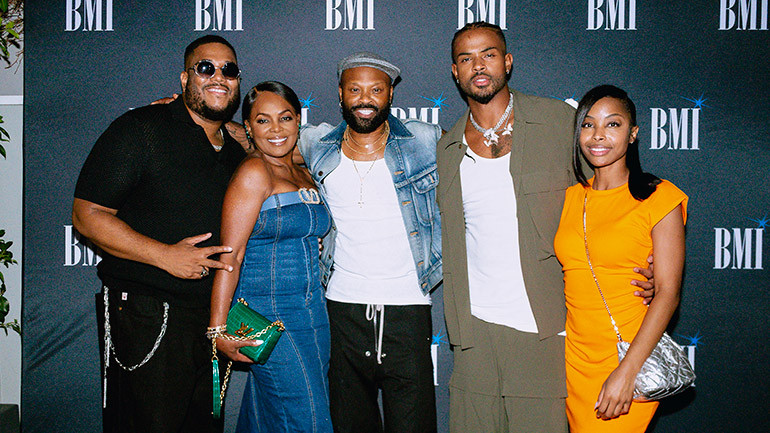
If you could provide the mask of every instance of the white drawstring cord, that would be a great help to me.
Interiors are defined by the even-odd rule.
[[[378,364],[382,364],[381,359],[384,355],[382,352],[382,347],[384,323],[384,316],[385,312],[384,305],[372,304],[367,304],[366,317],[368,321],[373,321],[374,329],[374,335],[376,347],[375,346],[377,361]],[[380,312],[379,322],[377,316],[377,312]],[[378,327],[378,321],[379,323],[379,330]]]

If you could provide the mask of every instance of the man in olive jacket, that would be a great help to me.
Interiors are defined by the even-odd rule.
[[[458,31],[453,42],[453,72],[461,91],[468,99],[469,109],[440,141],[437,150],[439,176],[438,199],[442,221],[445,314],[451,344],[454,351],[454,368],[450,384],[450,431],[502,431],[543,432],[567,431],[564,403],[566,395],[564,365],[564,340],[565,308],[561,267],[554,254],[552,243],[559,221],[565,189],[572,183],[571,150],[574,110],[562,101],[529,96],[507,88],[506,84],[512,60],[499,27],[484,23],[473,23]]]

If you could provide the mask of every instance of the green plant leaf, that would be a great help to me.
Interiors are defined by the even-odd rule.
[[[10,310],[10,304],[6,297],[2,296],[0,296],[0,322],[4,322],[6,317]]]
[[[8,328],[9,328],[14,331],[18,334],[21,335],[21,330],[19,322],[15,319],[13,322],[5,323],[0,323],[0,329],[2,329],[5,333],[7,337],[8,334]]]
[[[7,12],[8,8],[8,0],[0,0],[0,11],[4,12],[3,13]]]
[[[14,322],[10,323],[10,325],[11,329],[21,336],[21,330],[20,323],[16,320],[18,319],[14,319]]]

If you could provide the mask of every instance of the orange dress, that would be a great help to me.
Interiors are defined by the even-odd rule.
[[[624,340],[632,342],[641,325],[647,310],[640,298],[633,295],[634,287],[629,282],[639,276],[632,271],[634,267],[647,267],[646,259],[652,251],[651,231],[657,222],[682,203],[683,216],[686,220],[687,196],[672,184],[664,179],[650,197],[640,202],[631,196],[627,184],[610,190],[597,191],[579,184],[568,188],[560,223],[555,239],[555,252],[563,266],[567,312],[566,327],[566,343],[567,415],[572,433],[591,432],[644,432],[658,406],[657,402],[633,402],[628,413],[612,420],[597,419],[594,408],[602,385],[608,376],[618,365],[615,333],[589,268],[585,252],[582,222],[584,197],[587,193],[587,237],[592,264],[605,298]]]

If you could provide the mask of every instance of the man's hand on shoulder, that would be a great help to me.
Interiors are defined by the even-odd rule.
[[[247,154],[251,154],[258,151],[255,147],[249,140],[244,126],[234,121],[230,121],[225,124],[225,127],[230,135],[243,147]]]
[[[164,97],[154,101],[150,103],[150,105],[167,104],[168,104],[172,102],[177,99],[180,95],[176,93],[175,93],[170,97]]]

